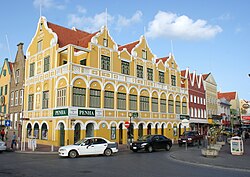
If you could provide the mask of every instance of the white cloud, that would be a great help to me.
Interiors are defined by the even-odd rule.
[[[103,13],[96,14],[92,17],[86,16],[86,14],[87,10],[81,6],[77,6],[77,12],[79,13],[73,14],[69,14],[68,17],[68,24],[70,27],[74,26],[81,29],[85,30],[89,32],[93,32],[98,30],[104,25],[106,25],[106,21],[107,17],[106,12],[101,12]],[[132,25],[141,21],[142,13],[141,11],[136,11],[132,16],[131,18],[127,18],[123,16],[119,15],[116,17],[109,14],[108,15],[108,26],[115,25],[115,29],[121,30],[122,27],[127,27]]]
[[[103,13],[97,14],[93,17],[89,17],[81,16],[74,14],[72,14],[68,15],[68,25],[71,26],[75,26],[75,27],[83,29],[89,32],[93,32],[99,30],[102,26],[106,24],[106,12],[101,12]],[[109,14],[108,15],[108,24],[113,23],[114,17]]]
[[[127,18],[123,16],[119,15],[118,17],[117,26],[120,27],[118,26],[124,27],[129,26],[133,24],[141,21],[142,15],[143,15],[141,11],[136,11],[136,12],[131,18]]]
[[[217,26],[208,25],[206,21],[204,20],[199,19],[196,21],[194,21],[187,16],[183,15],[181,16],[177,16],[177,14],[160,11],[155,15],[155,16],[153,21],[149,22],[148,29],[146,35],[149,37],[155,38],[160,37],[173,38],[177,38],[189,40],[197,40],[213,38],[216,35],[222,31],[221,27]]]
[[[233,17],[228,13],[224,14],[223,14],[217,18],[220,20],[225,21],[233,19]]]
[[[53,0],[34,0],[33,3],[34,7],[36,8],[40,8],[40,5],[42,9],[56,8],[57,9],[61,10],[65,9],[65,5],[62,4],[62,2],[58,3]]]
[[[77,11],[80,13],[86,13],[87,11],[85,8],[79,5],[77,5]]]

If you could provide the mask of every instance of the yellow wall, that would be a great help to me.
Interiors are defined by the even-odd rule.
[[[38,28],[27,50],[28,54],[26,61],[26,78],[24,110],[25,117],[31,119],[25,122],[25,129],[29,122],[33,127],[37,122],[41,131],[42,124],[46,122],[48,126],[48,140],[37,140],[37,143],[60,146],[60,123],[64,125],[65,131],[65,135],[64,140],[66,145],[74,142],[74,127],[72,123],[80,122],[81,126],[81,138],[85,137],[87,133],[86,129],[89,124],[94,124],[94,136],[101,136],[111,140],[111,127],[115,125],[116,129],[116,138],[111,141],[127,143],[127,130],[124,125],[125,121],[129,121],[128,113],[130,112],[129,107],[129,93],[137,95],[137,111],[139,114],[139,118],[131,118],[135,126],[134,133],[134,139],[138,139],[138,126],[142,123],[144,127],[143,134],[147,134],[147,124],[152,124],[151,132],[155,134],[155,126],[158,125],[158,133],[161,134],[161,125],[165,124],[164,134],[175,141],[177,137],[173,135],[173,126],[179,127],[180,121],[177,117],[177,113],[162,113],[158,112],[152,113],[151,108],[151,96],[159,99],[162,97],[167,100],[176,98],[182,102],[186,102],[188,97],[187,93],[187,89],[180,89],[180,72],[172,55],[166,66],[161,62],[157,65],[154,61],[154,55],[151,51],[144,37],[142,36],[138,45],[133,49],[131,54],[125,50],[121,51],[117,51],[117,45],[107,31],[106,28],[102,28],[100,32],[93,37],[94,42],[88,45],[89,52],[76,52],[73,45],[65,46],[64,52],[59,52],[58,44],[55,43],[56,37],[47,27],[45,18],[41,18],[38,24]],[[86,88],[85,103],[85,108],[72,106],[73,96],[73,86],[82,88]],[[101,91],[101,108],[90,108],[90,89],[96,89]],[[114,91],[114,109],[104,109],[104,90]],[[66,88],[66,105],[62,107],[57,107],[57,89]],[[117,92],[123,93],[127,93],[126,106],[126,110],[121,110],[117,109]],[[96,110],[96,117],[84,117],[76,115],[78,109]],[[110,71],[101,70],[101,55],[110,56]],[[149,111],[140,111],[140,96],[145,96],[149,97]],[[121,74],[121,60],[125,60],[130,62],[130,76]],[[165,84],[166,88],[158,86],[158,70],[165,71]],[[49,90],[49,104],[48,109],[42,109],[43,96],[43,92]],[[28,111],[28,94],[34,94],[35,103],[34,110]],[[144,79],[137,79],[136,66],[138,63],[144,67]],[[53,111],[58,109],[67,109],[70,115],[64,116],[54,116]],[[43,61],[45,56],[50,56],[50,70],[44,73],[43,70],[44,65]],[[147,68],[152,68],[154,71],[154,81],[147,81]],[[35,76],[29,78],[30,64],[35,62]],[[169,85],[171,81],[170,73],[176,75],[176,88]],[[37,54],[37,41],[43,40],[42,51]],[[86,66],[79,65],[82,58],[87,58]],[[108,38],[108,47],[103,47],[103,38]],[[142,59],[142,50],[147,50],[147,59]],[[39,26],[41,22],[44,24],[41,31]],[[122,132],[123,136],[122,141],[118,135]],[[68,60],[67,64],[63,64],[63,60]],[[157,108],[160,110],[160,101]],[[168,103],[165,108],[168,112]],[[171,63],[171,69],[167,68]],[[120,125],[122,125],[122,130],[119,129]]]

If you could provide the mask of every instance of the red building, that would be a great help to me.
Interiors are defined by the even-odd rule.
[[[181,75],[187,79],[188,79],[188,84],[189,104],[189,111],[190,121],[189,119],[190,126],[192,130],[198,130],[201,134],[205,134],[207,132],[208,122],[206,115],[206,95],[204,86],[203,82],[203,78],[202,75],[197,75],[195,71],[191,74],[188,68],[185,70],[181,71]]]

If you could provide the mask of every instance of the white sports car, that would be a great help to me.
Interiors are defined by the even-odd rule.
[[[70,145],[64,146],[59,148],[58,153],[59,151],[59,156],[74,158],[78,156],[85,155],[96,155],[103,154],[107,156],[109,156],[113,154],[114,153],[118,152],[118,144],[115,142],[111,142],[104,138],[100,137],[89,137],[75,143],[74,145]]]
[[[0,153],[1,153],[6,150],[6,143],[1,140],[0,141]]]

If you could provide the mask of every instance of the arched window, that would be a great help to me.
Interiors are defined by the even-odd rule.
[[[33,134],[34,138],[39,139],[39,126],[37,122],[34,126],[34,130]]]
[[[191,117],[194,117],[193,110],[193,108],[190,108],[190,113]]]
[[[48,131],[46,123],[44,123],[42,124],[41,133],[41,139],[43,140],[47,140],[48,138]]]
[[[28,138],[32,136],[32,127],[30,123],[29,123],[27,127],[27,134],[26,132],[27,138]]]

